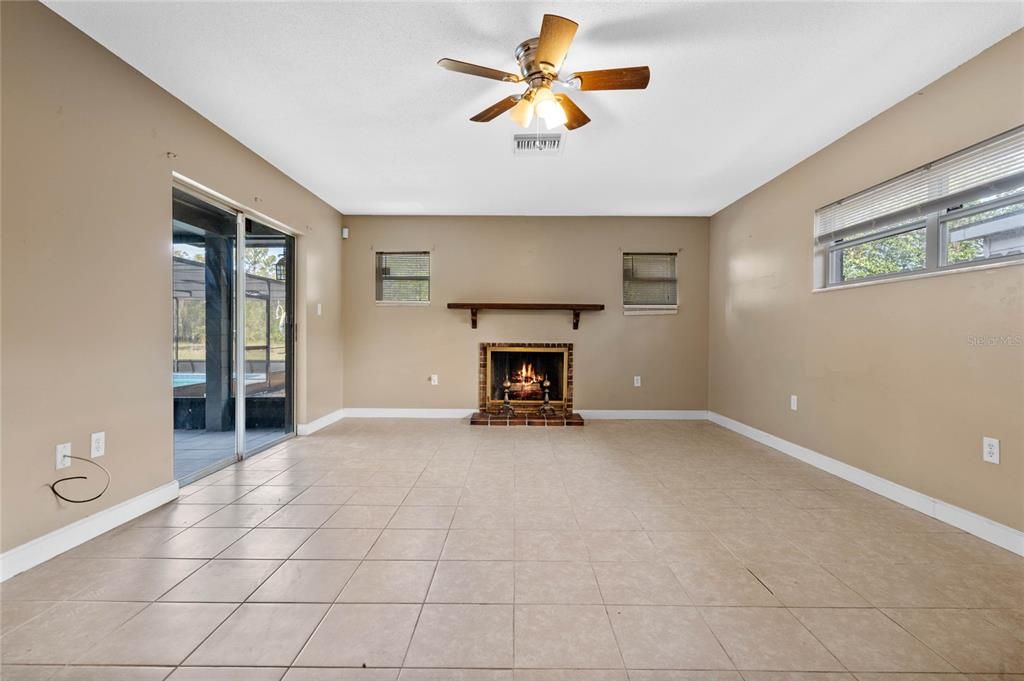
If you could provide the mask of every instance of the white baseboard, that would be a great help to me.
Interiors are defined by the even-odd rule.
[[[0,554],[0,581],[6,580],[125,523],[178,497],[179,486],[177,481],[173,481],[86,517]]]
[[[468,417],[479,410],[471,408],[459,409],[378,408],[345,408],[344,418],[419,418],[458,419]],[[621,419],[632,420],[642,419],[649,420],[706,420],[709,412],[702,410],[579,410],[580,415],[586,419],[603,420]],[[304,433],[300,430],[299,435]]]
[[[468,417],[479,410],[475,408],[456,409],[404,408],[345,408],[344,412],[345,418],[405,418],[428,419],[459,419]]]
[[[344,418],[345,414],[344,409],[338,409],[323,416],[309,423],[303,424],[297,424],[296,429],[296,434],[300,436],[309,435],[330,425]]]
[[[1019,555],[1024,556],[1024,532],[1020,531],[944,501],[934,498],[881,477],[714,412],[709,412],[708,419],[715,423],[866,489],[930,516]]]
[[[578,412],[584,419],[601,420],[708,420],[708,412],[704,410],[593,410],[583,409]]]

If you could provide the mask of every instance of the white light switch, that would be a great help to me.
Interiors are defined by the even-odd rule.
[[[633,381],[633,386],[636,387],[641,387],[641,376],[634,376]]]
[[[1000,463],[1000,442],[998,439],[989,437],[983,437],[983,461],[987,463],[998,464]]]
[[[90,454],[91,458],[96,458],[105,455],[105,432],[96,432],[91,434],[90,443]]]
[[[316,314],[318,317],[322,316],[322,303],[317,303],[316,306]]]
[[[790,408],[793,412],[798,410],[798,395],[790,395]]]
[[[434,374],[430,375],[430,381],[431,385],[438,385],[439,381],[438,375],[437,374]]]
[[[71,464],[71,442],[56,445],[56,469],[61,469],[69,467]]]

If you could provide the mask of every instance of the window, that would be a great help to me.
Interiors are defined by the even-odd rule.
[[[1024,260],[1024,130],[1023,126],[815,211],[815,249],[824,262],[823,284],[827,286],[984,264]]]
[[[387,253],[377,252],[376,257],[376,302],[381,303],[428,303],[430,299],[430,252],[397,252]]]
[[[1024,254],[1024,185],[1012,191],[987,197],[947,211],[940,221],[940,231],[942,242],[942,261],[946,264],[960,264]]]
[[[677,306],[677,298],[676,253],[623,253],[623,303],[626,310],[675,310]]]
[[[844,243],[834,250],[834,257],[838,260],[836,270],[840,281],[846,282],[867,278],[923,270],[926,265],[926,226],[918,220],[911,225],[881,236],[872,235],[864,239]]]

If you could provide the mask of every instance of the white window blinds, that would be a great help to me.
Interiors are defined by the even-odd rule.
[[[642,307],[673,306],[677,305],[676,253],[623,253],[623,301],[625,306]]]
[[[938,202],[954,202],[959,196],[989,189],[995,192],[1018,186],[1024,178],[1024,125],[1008,132],[916,169],[889,181],[858,193],[816,211],[814,233],[817,242],[822,243],[853,236],[864,236],[939,210]]]
[[[376,302],[430,302],[430,252],[397,252],[387,253],[377,252],[376,257]]]

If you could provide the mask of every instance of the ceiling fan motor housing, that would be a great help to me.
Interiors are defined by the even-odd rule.
[[[558,73],[554,65],[537,60],[539,38],[535,37],[524,41],[516,47],[514,54],[524,79],[528,81],[532,87],[549,86],[557,77]]]

